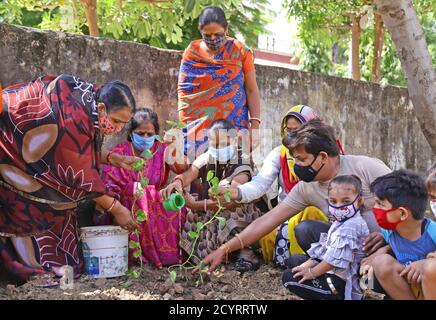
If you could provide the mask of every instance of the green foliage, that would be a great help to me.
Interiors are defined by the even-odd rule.
[[[193,241],[191,252],[187,258],[182,264],[173,265],[167,268],[170,275],[170,279],[174,282],[178,272],[172,269],[178,268],[180,270],[187,270],[195,268],[195,265],[191,262],[191,258],[195,257],[200,260],[194,253],[195,249],[195,245],[199,238],[202,230],[208,225],[215,221],[215,220],[219,222],[219,227],[224,227],[226,223],[226,219],[224,217],[220,217],[219,213],[223,211],[225,208],[221,206],[219,199],[217,197],[217,209],[212,217],[205,223],[197,222],[196,227],[196,231],[189,231],[188,235]],[[218,188],[219,183],[219,179],[215,175],[214,171],[209,171],[207,174],[207,180],[211,188]],[[202,273],[207,272],[208,266],[201,260],[199,268],[199,275],[200,279],[195,282],[195,286],[197,286],[201,283],[203,283],[203,278]]]
[[[372,80],[372,67],[374,59],[373,53],[374,47],[374,30],[373,19],[371,14],[376,8],[372,1],[362,0],[345,0],[339,1],[329,0],[325,1],[311,0],[284,0],[284,8],[288,11],[288,16],[296,19],[298,23],[298,43],[303,49],[300,55],[301,64],[304,71],[314,72],[344,77],[348,75],[349,44],[351,38],[350,31],[340,27],[351,24],[350,14],[359,12],[370,11],[367,27],[362,30],[360,48],[360,63],[362,80]],[[389,33],[385,30],[381,66],[381,84],[406,85],[401,64],[396,54],[396,50]],[[414,0],[413,4],[425,33],[428,47],[434,63],[436,63],[436,0]],[[332,61],[332,51],[334,44],[337,48],[339,61]]]
[[[97,0],[97,11],[100,36],[145,43],[164,48],[183,49],[193,40],[200,37],[198,30],[198,17],[202,9],[209,5],[216,5],[222,7],[225,11],[230,23],[230,35],[242,34],[248,45],[253,46],[257,45],[257,36],[262,33],[267,22],[266,13],[267,0],[229,0],[225,1],[209,0],[139,1],[135,0]],[[0,3],[0,21],[28,26],[82,34],[89,34],[84,7],[79,1],[69,0],[43,0],[39,1],[23,0],[5,0]]]
[[[132,166],[137,172],[141,172],[143,169],[145,165],[145,161],[143,159],[139,159],[135,161]]]

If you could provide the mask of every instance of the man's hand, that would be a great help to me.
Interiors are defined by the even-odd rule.
[[[386,245],[383,236],[380,232],[372,232],[367,238],[364,242],[364,246],[363,249],[367,254],[368,256],[372,254],[382,247]]]

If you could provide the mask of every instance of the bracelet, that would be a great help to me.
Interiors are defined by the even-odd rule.
[[[111,163],[109,158],[112,153],[114,153],[114,151],[112,150],[108,152],[106,159],[106,163],[110,165]]]
[[[183,190],[184,184],[183,180],[179,177],[175,177],[173,181],[173,182],[177,181],[177,180],[181,182],[181,186]]]
[[[240,203],[242,200],[242,193],[240,188],[238,187],[236,187],[238,193],[236,199],[234,200],[238,203]]]
[[[115,206],[115,205],[117,201],[117,200],[115,197],[110,207],[105,211],[110,212],[111,212]]]
[[[239,240],[241,247],[240,249],[243,249],[245,246],[239,234],[235,234],[235,237]]]
[[[262,123],[261,119],[252,117],[248,120],[250,121],[253,120],[258,121],[259,125],[260,124]]]
[[[204,208],[203,206],[204,212],[207,212],[207,199],[204,199],[203,203],[204,201]]]
[[[225,263],[228,264],[228,256],[230,249],[227,244],[223,243],[225,244],[223,244],[219,247],[224,250],[225,250],[226,257],[225,259]]]

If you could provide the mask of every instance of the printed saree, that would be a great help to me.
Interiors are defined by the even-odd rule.
[[[193,40],[184,53],[180,68],[178,86],[178,108],[180,121],[186,125],[185,134],[185,153],[190,159],[194,159],[207,150],[207,133],[205,129],[208,129],[213,121],[219,119],[226,119],[232,122],[237,130],[248,128],[248,107],[244,84],[246,75],[254,70],[254,60],[252,51],[236,39],[228,38],[226,44],[214,54],[201,46],[202,40]]]
[[[41,77],[32,82],[18,84],[5,88],[2,93],[3,108],[0,115],[0,237],[0,261],[8,269],[24,279],[33,274],[43,273],[55,266],[71,264],[79,271],[81,264],[77,233],[75,212],[71,210],[76,207],[78,201],[88,198],[93,198],[104,193],[105,188],[98,171],[100,148],[100,140],[94,90],[93,85],[71,75]]]
[[[152,159],[147,161],[141,176],[149,179],[149,184],[144,190],[143,196],[136,201],[135,206],[135,211],[141,209],[147,214],[147,220],[140,224],[140,237],[139,241],[141,245],[143,254],[142,258],[144,263],[151,263],[160,268],[160,267],[179,263],[181,258],[178,242],[179,242],[180,227],[184,222],[184,213],[166,211],[162,205],[162,201],[159,190],[165,185],[168,178],[169,168],[165,161],[165,153],[166,145],[156,141],[150,151],[155,154]],[[132,170],[127,170],[106,165],[103,168],[103,178],[108,189],[119,195],[121,203],[128,208],[132,207],[136,186],[138,179],[138,173]],[[134,155],[133,147],[131,142],[126,142],[117,146],[112,150],[116,153],[130,156]],[[108,224],[110,221],[102,219],[105,215],[100,214],[98,218],[97,224]],[[132,252],[129,253],[131,264],[136,260],[132,258]],[[131,235],[132,240],[136,235]]]

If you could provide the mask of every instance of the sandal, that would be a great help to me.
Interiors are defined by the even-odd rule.
[[[260,266],[260,261],[254,262],[240,257],[237,260],[234,267],[236,271],[238,271],[242,273],[252,271],[256,271]]]
[[[48,274],[41,274],[39,275],[33,276],[28,283],[36,287],[43,288],[50,288],[55,287],[59,285],[59,282],[54,275]]]

